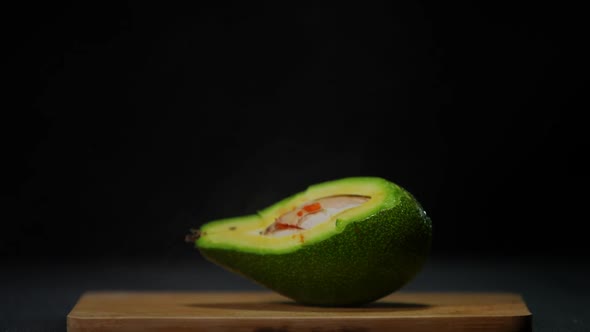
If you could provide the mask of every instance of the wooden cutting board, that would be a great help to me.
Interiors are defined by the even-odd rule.
[[[398,292],[369,305],[352,308],[324,308],[299,305],[277,294],[269,292],[90,292],[83,295],[67,317],[68,332],[129,331],[254,331],[261,332],[316,331],[320,332],[329,331],[363,332],[374,331],[432,331],[436,332],[459,331],[531,331],[532,316],[520,295],[509,293],[420,293]]]

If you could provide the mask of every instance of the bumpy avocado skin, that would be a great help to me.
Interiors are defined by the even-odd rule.
[[[262,254],[223,249],[207,248],[197,247],[204,257],[217,264],[302,304],[320,306],[357,306],[375,301],[401,288],[419,272],[427,259],[430,250],[432,233],[432,222],[415,198],[408,192],[400,188],[399,203],[392,208],[381,211],[365,219],[348,224],[344,230],[327,239],[307,246],[303,246],[297,251],[281,254]]]

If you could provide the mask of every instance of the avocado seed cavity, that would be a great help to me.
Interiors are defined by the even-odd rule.
[[[281,215],[261,233],[264,235],[271,236],[283,236],[293,234],[313,227],[329,220],[334,216],[344,211],[358,206],[368,201],[371,198],[368,196],[356,195],[338,195],[334,196],[329,196],[310,201],[297,207],[292,210]]]

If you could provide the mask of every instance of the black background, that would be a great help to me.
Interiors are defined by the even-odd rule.
[[[416,196],[434,221],[432,259],[408,289],[423,290],[511,291],[522,294],[534,315],[534,331],[588,331],[588,313],[587,215],[588,169],[587,90],[586,15],[582,9],[559,3],[518,2],[470,3],[465,1],[312,5],[277,3],[203,3],[182,6],[168,3],[149,4],[137,1],[117,3],[22,3],[3,9],[5,60],[2,65],[5,84],[1,119],[3,175],[0,244],[0,327],[13,331],[64,331],[66,316],[83,292],[96,289],[225,290],[261,289],[255,285],[203,260],[183,239],[188,230],[210,220],[252,213],[318,182],[350,176],[381,176],[399,184]]]
[[[182,239],[187,230],[212,219],[251,213],[317,182],[349,176],[381,176],[398,183],[416,195],[433,219],[435,230],[433,253],[577,253],[586,246],[584,207],[588,182],[588,141],[586,123],[581,117],[588,104],[582,90],[586,65],[584,19],[580,9],[557,4],[514,4],[424,3],[315,6],[235,3],[223,5],[180,6],[135,2],[123,4],[48,4],[14,9],[10,36],[15,44],[12,62],[7,62],[9,87],[3,114],[3,162],[8,185],[4,186],[4,219],[0,251],[10,257],[116,256],[127,255],[187,255]]]

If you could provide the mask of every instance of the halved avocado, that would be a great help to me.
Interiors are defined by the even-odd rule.
[[[203,256],[212,262],[241,275],[302,304],[324,306],[351,306],[369,303],[400,289],[420,271],[430,252],[432,229],[431,221],[418,201],[405,189],[385,179],[376,177],[352,177],[311,185],[304,191],[282,200],[260,211],[256,214],[207,222],[187,239],[193,241]]]

